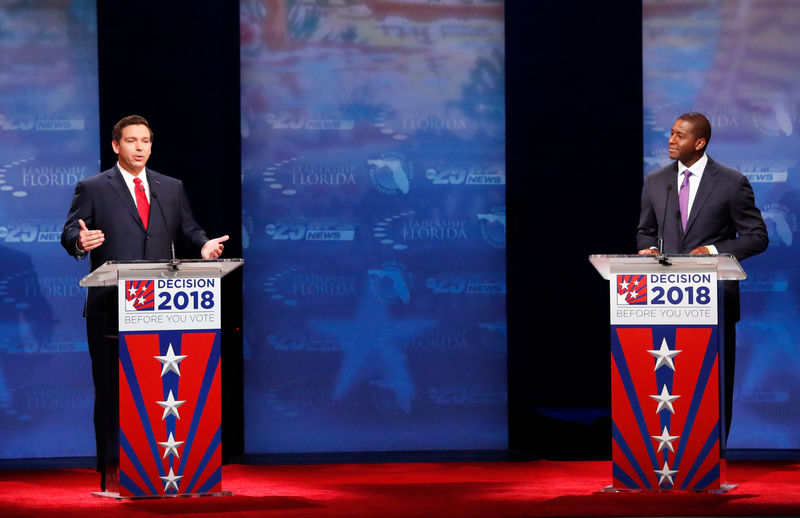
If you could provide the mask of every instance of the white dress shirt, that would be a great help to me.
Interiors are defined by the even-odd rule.
[[[136,204],[136,196],[134,179],[138,177],[127,171],[117,162],[117,167],[122,173],[123,178],[133,198],[135,206]],[[144,168],[138,176],[141,180],[141,185],[143,186],[149,204],[151,201],[150,192]]]
[[[708,162],[708,156],[704,153],[701,158],[696,161],[693,165],[687,168],[681,161],[678,161],[678,172],[676,180],[677,181],[678,193],[680,193],[680,187],[684,179],[684,171],[688,170],[692,173],[689,178],[689,191],[688,210],[690,214],[702,176]],[[715,246],[711,245],[706,245],[712,254],[717,254],[718,252]]]

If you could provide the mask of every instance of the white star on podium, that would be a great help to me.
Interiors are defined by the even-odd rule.
[[[164,412],[162,416],[162,421],[169,415],[175,415],[179,419],[178,407],[185,403],[185,400],[180,401],[176,401],[171,390],[166,401],[157,401],[157,403],[164,408]]]
[[[128,289],[129,297],[133,297],[135,296],[137,291],[136,288],[132,287],[131,287]]]
[[[659,482],[659,487],[666,479],[670,484],[670,486],[674,486],[674,481],[672,476],[679,472],[676,470],[670,470],[668,464],[665,460],[662,470],[654,470],[656,474],[660,475]]]
[[[667,389],[666,385],[663,385],[662,390],[660,395],[650,395],[650,397],[659,402],[658,409],[657,407],[656,414],[667,408],[671,413],[675,414],[674,408],[672,402],[680,397],[680,395],[670,395]]]
[[[665,365],[669,367],[671,370],[675,371],[675,367],[673,361],[673,357],[683,351],[681,350],[670,350],[668,346],[665,338],[664,338],[659,349],[657,350],[648,350],[647,352],[654,356],[657,360],[655,366],[654,371]]]
[[[662,451],[666,446],[671,452],[675,452],[672,442],[681,436],[670,436],[667,427],[665,426],[660,436],[650,436],[654,439],[659,442],[657,453]]]
[[[626,281],[622,281],[620,284],[620,286],[623,291],[627,291],[629,284],[630,283]]]
[[[169,371],[175,372],[180,377],[179,362],[187,357],[187,355],[175,355],[171,342],[168,347],[167,355],[163,356],[155,356],[153,357],[158,360],[162,363],[162,367],[161,378]]]
[[[178,492],[178,481],[183,477],[181,476],[174,475],[173,468],[170,468],[169,475],[160,477],[165,485],[164,489],[165,493],[171,486]]]
[[[174,437],[172,432],[170,432],[168,440],[165,442],[158,442],[159,445],[165,448],[164,454],[162,458],[165,458],[169,455],[173,455],[177,458],[179,458],[177,447],[185,443],[182,441],[175,441]]]

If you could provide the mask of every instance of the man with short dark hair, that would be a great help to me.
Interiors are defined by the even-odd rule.
[[[108,261],[149,260],[153,261],[173,258],[175,242],[180,242],[203,259],[215,259],[221,255],[228,235],[210,240],[194,219],[181,181],[145,168],[151,152],[153,133],[144,117],[133,115],[121,119],[112,130],[112,148],[118,156],[118,163],[112,168],[78,183],[61,237],[61,243],[69,254],[79,259],[89,255],[91,271]],[[97,468],[101,475],[101,491],[106,489],[106,469],[118,464],[118,354],[117,287],[89,288],[84,312],[87,322],[87,337],[92,364],[92,374],[95,387],[94,423],[97,448]]]
[[[769,246],[767,229],[761,214],[755,203],[753,190],[747,178],[739,172],[716,162],[706,154],[706,148],[711,136],[711,126],[707,118],[698,112],[680,115],[673,125],[668,143],[670,156],[675,162],[648,175],[645,179],[642,193],[640,218],[637,234],[637,244],[640,255],[656,255],[659,251],[659,236],[663,237],[663,252],[667,254],[707,254],[730,253],[740,261],[763,251]],[[735,324],[739,319],[739,287],[737,281],[724,282],[725,323],[724,328],[726,435],[730,428],[735,351]]]
[[[639,254],[657,254],[659,229],[663,231],[664,252],[668,254],[692,254],[731,253],[740,261],[765,250],[768,244],[767,229],[760,212],[755,205],[753,191],[746,177],[739,172],[718,163],[705,154],[712,128],[706,117],[698,113],[687,113],[678,118],[672,128],[669,140],[669,157],[677,161],[646,176],[642,196],[640,220],[637,235]],[[682,214],[679,205],[680,190],[685,181],[689,186],[688,214]]]
[[[123,118],[115,124],[112,130],[112,142],[120,142],[122,139],[122,133],[124,128],[131,125],[140,125],[145,126],[150,136],[150,140],[152,143],[153,136],[153,132],[145,118],[138,115],[131,115]]]

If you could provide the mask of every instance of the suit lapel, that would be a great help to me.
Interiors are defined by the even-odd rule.
[[[676,217],[677,223],[675,226],[679,234],[678,236],[679,242],[683,239],[683,231],[680,222],[680,213],[678,197],[678,193],[676,187],[678,165],[676,161],[671,172],[666,179],[663,188],[666,193],[665,207],[663,213],[665,217],[669,220]],[[668,228],[666,221],[662,222],[663,228]],[[670,223],[669,228],[673,227]]]
[[[169,225],[166,219],[167,216],[161,205],[163,202],[163,190],[157,173],[146,169],[147,179],[151,197],[150,204],[150,224],[152,225],[155,218],[160,223],[164,223],[169,229]]]
[[[135,222],[144,230],[143,224],[139,215],[134,201],[121,173],[115,165],[112,171],[108,174],[109,184],[111,188],[119,197],[122,203],[127,209],[129,213],[134,219]]]
[[[716,165],[710,157],[709,157],[694,199],[687,223],[686,230],[684,235],[688,234],[691,229],[693,224],[704,205],[707,201],[716,183],[715,178],[717,172]]]

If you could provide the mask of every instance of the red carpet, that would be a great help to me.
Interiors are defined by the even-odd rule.
[[[800,515],[800,462],[733,462],[728,465],[727,481],[740,484],[737,489],[727,494],[675,493],[671,494],[601,493],[600,489],[610,483],[610,462],[535,462],[480,463],[431,463],[294,466],[224,466],[222,487],[236,496],[209,498],[188,498],[115,502],[90,496],[96,488],[98,474],[86,469],[0,471],[0,517],[47,516],[120,518],[154,516],[205,517],[218,516],[345,517],[481,517],[600,516],[775,516]]]

